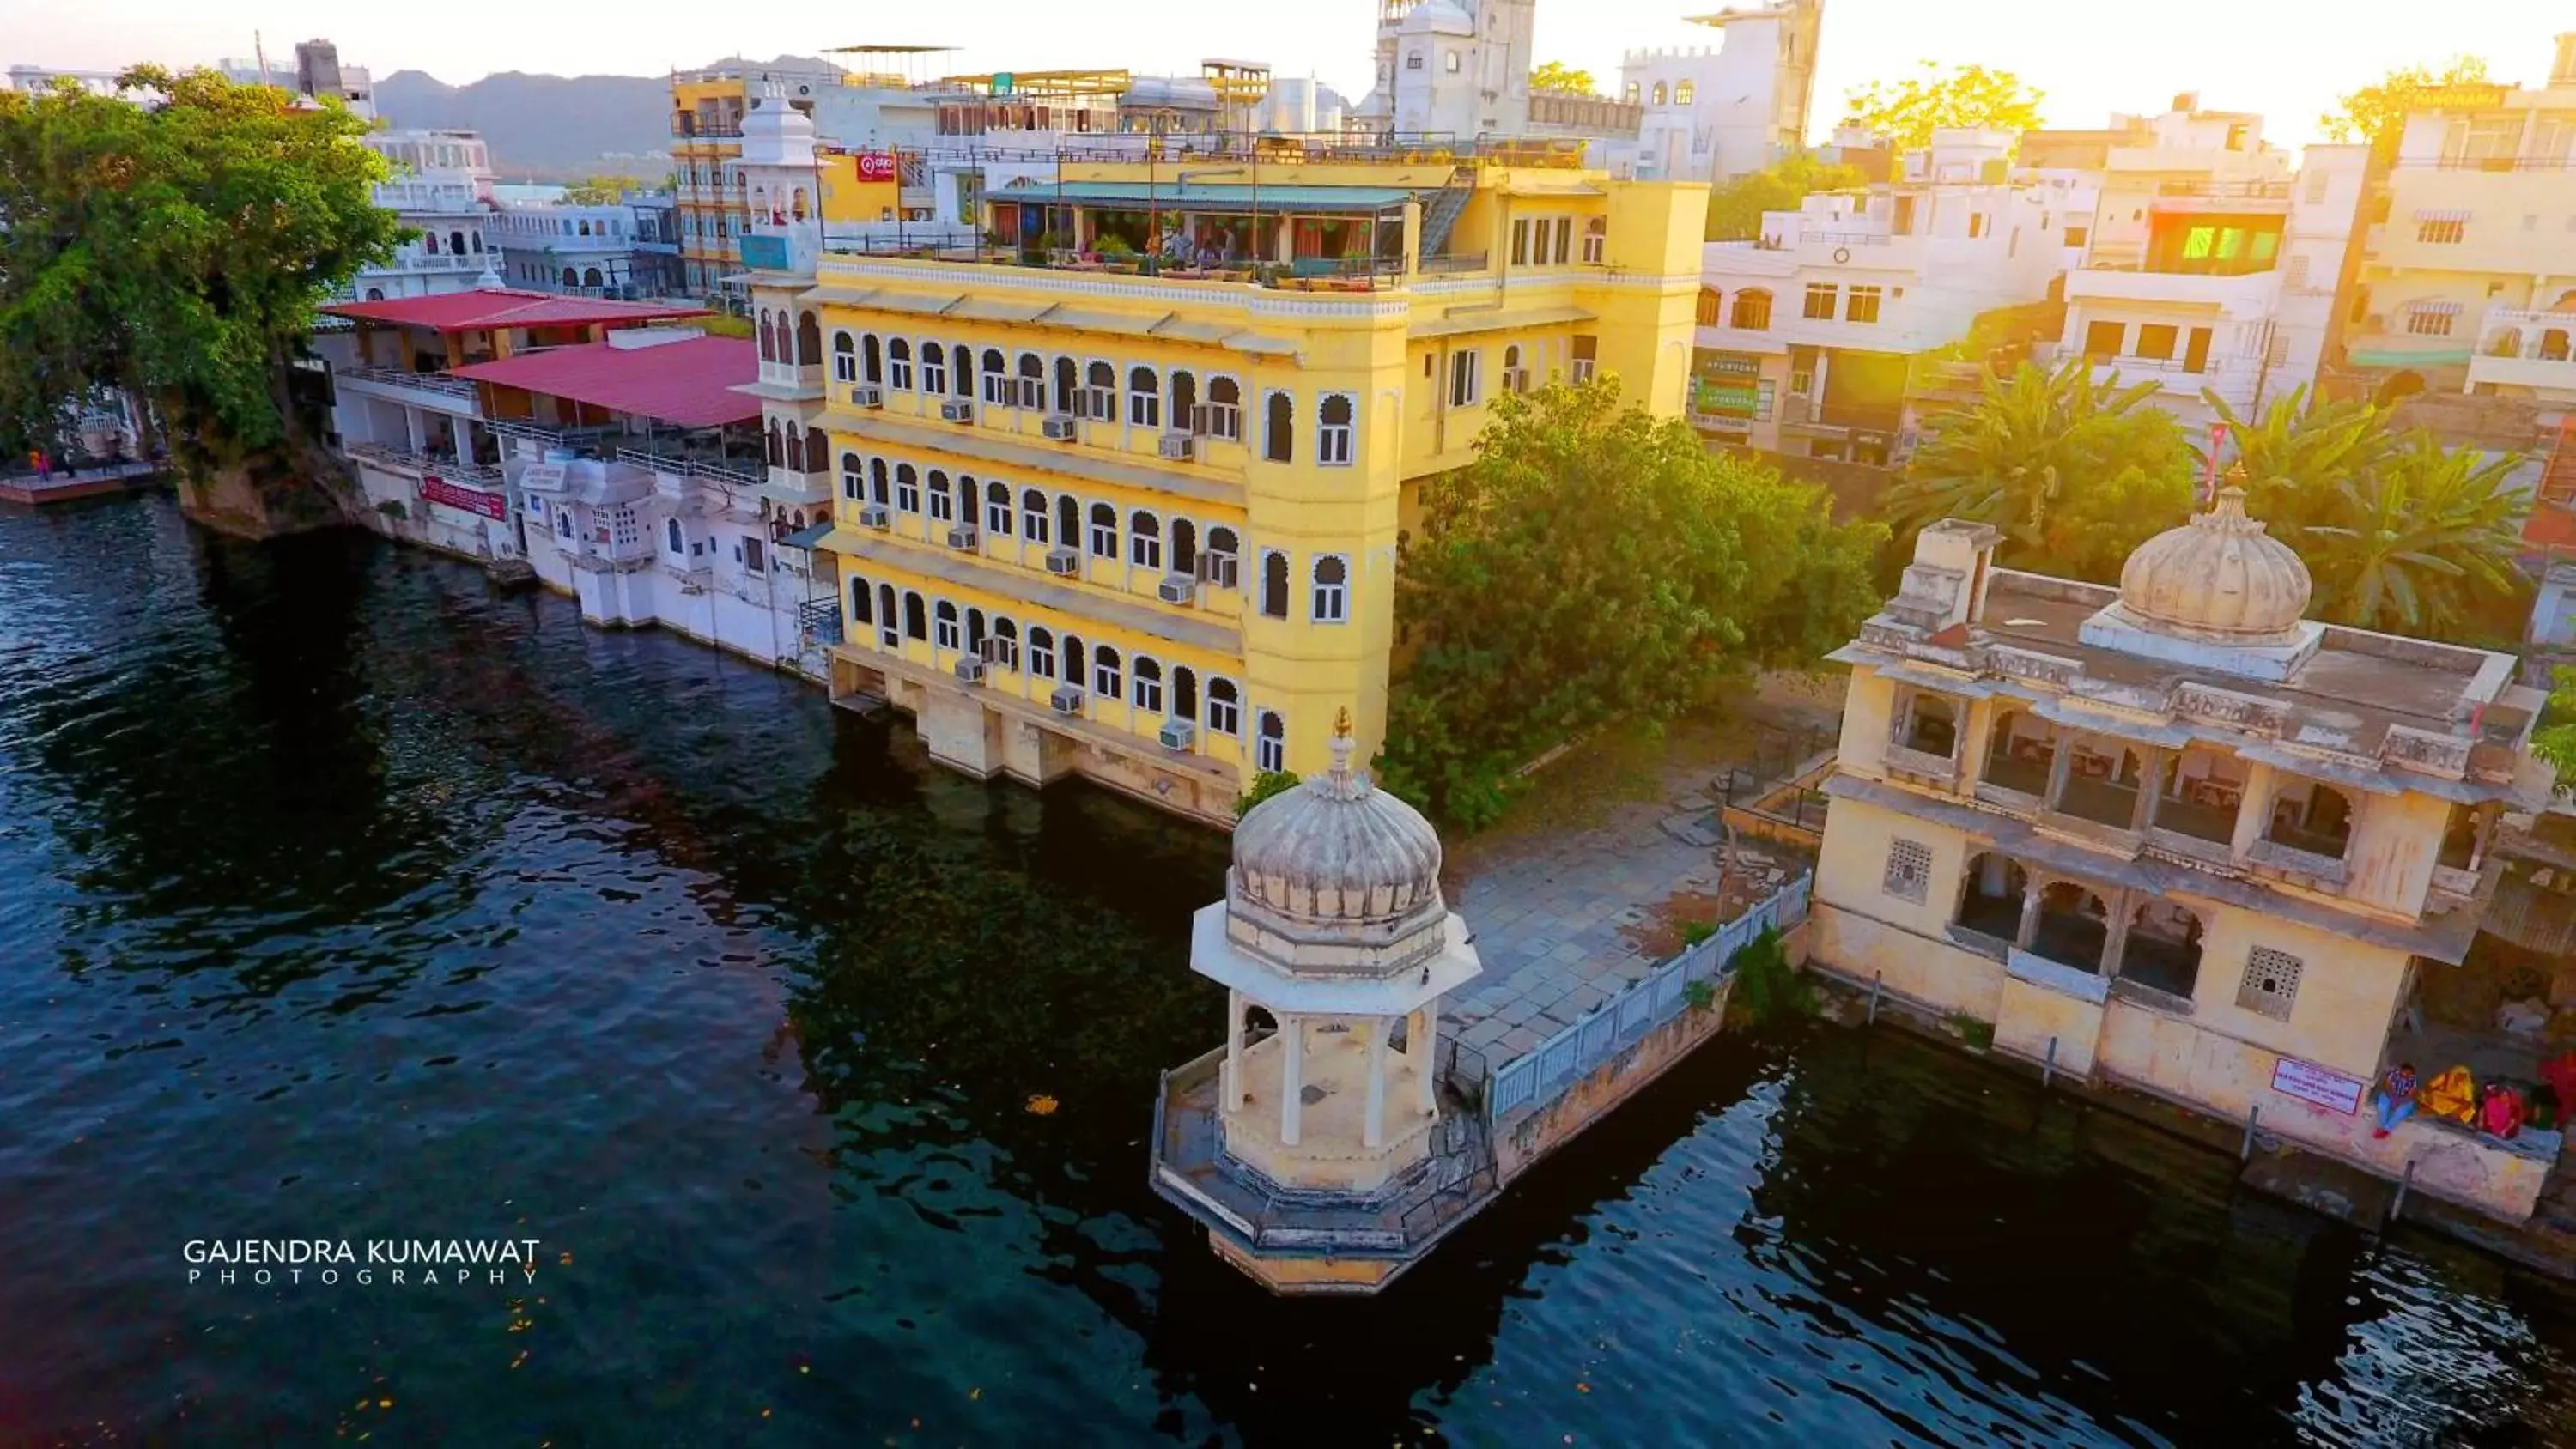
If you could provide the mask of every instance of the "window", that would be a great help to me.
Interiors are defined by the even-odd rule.
[[[1045,545],[1050,542],[1050,524],[1046,495],[1037,489],[1028,489],[1023,492],[1021,501],[1023,538],[1030,543]]]
[[[853,577],[851,584],[851,619],[854,624],[862,626],[872,625],[872,592],[865,578]]]
[[[2070,224],[2065,229],[2063,235],[2064,245],[2069,248],[2081,249],[2086,245],[2089,237],[2089,226],[2080,224]]]
[[[1527,265],[1530,259],[1531,224],[1528,218],[1517,218],[1513,221],[1511,263],[1516,266]]]
[[[1556,219],[1554,230],[1553,263],[1560,266],[1566,265],[1569,261],[1572,230],[1572,220],[1569,216]]]
[[[2085,355],[2089,360],[2098,361],[2119,356],[2125,343],[2126,325],[2120,322],[2096,320],[2087,324],[2085,339]]]
[[[1812,320],[1833,320],[1836,314],[1838,289],[1836,284],[1811,282],[1806,285],[1803,317]]]
[[[2418,243],[2448,245],[2463,243],[2465,235],[2465,219],[2453,218],[2438,218],[2418,222]]]
[[[1263,549],[1262,557],[1261,613],[1266,617],[1284,619],[1289,616],[1289,570],[1287,556],[1279,550]]]
[[[1586,221],[1582,259],[1586,265],[1601,265],[1606,263],[1606,218],[1594,217]]]
[[[853,502],[863,502],[865,494],[865,473],[856,453],[843,453],[841,461],[841,479],[842,495],[845,500]]]
[[[2289,1020],[2304,967],[2301,959],[2273,948],[2257,946],[2249,952],[2237,999],[2239,1008],[2281,1021]]]
[[[1650,105],[1662,107],[1667,101],[1667,89],[1665,83],[1659,81],[1653,84],[1650,94]]]
[[[1040,678],[1053,678],[1055,674],[1055,644],[1051,632],[1043,627],[1033,627],[1028,631],[1027,644],[1028,673]]]
[[[882,457],[870,461],[870,501],[880,505],[890,505],[888,465]]]
[[[681,525],[677,519],[666,520],[666,539],[668,551],[675,555],[681,555],[685,553],[684,537]]]
[[[2419,305],[2409,309],[2406,315],[2406,330],[2408,334],[2422,336],[2447,336],[2452,334],[2455,310],[2447,310],[2437,305]]]
[[[1577,334],[1571,338],[1571,381],[1578,386],[1593,380],[1597,366],[1597,337],[1589,334]]]
[[[1110,700],[1116,700],[1122,696],[1122,685],[1120,656],[1115,649],[1102,644],[1094,650],[1093,693]]]
[[[1009,406],[1014,397],[1003,354],[997,349],[986,349],[981,358],[982,399],[987,405]]]
[[[945,523],[963,521],[972,523],[971,517],[961,521],[956,517],[954,499],[947,476],[942,470],[931,469],[926,477],[929,490],[929,515],[935,521]]]
[[[2330,174],[2321,170],[2310,172],[2305,179],[2305,203],[2312,206],[2323,204],[2327,198],[2331,180]]]
[[[1769,329],[1771,319],[1772,297],[1766,290],[1752,289],[1739,292],[1732,303],[1731,325],[1738,329],[1760,331]]]
[[[1350,394],[1335,393],[1324,396],[1319,403],[1318,463],[1323,466],[1348,466],[1352,461],[1353,452],[1355,407]]]
[[[1086,386],[1076,399],[1075,416],[1100,421],[1116,421],[1115,390],[1116,374],[1113,366],[1105,362],[1092,362],[1086,370]]]
[[[1631,106],[1639,104],[1641,87],[1639,82],[1630,81],[1625,83],[1622,94],[1623,103]]]
[[[1910,840],[1898,839],[1893,841],[1888,854],[1883,882],[1883,893],[1920,905],[1927,900],[1932,854],[1927,846]]]
[[[1255,753],[1256,770],[1266,772],[1280,772],[1286,769],[1284,722],[1275,712],[1265,710],[1260,713]]]
[[[765,572],[762,540],[756,535],[745,535],[742,540],[741,551],[742,561],[747,574],[761,574]]]
[[[1315,560],[1312,573],[1311,615],[1315,623],[1341,623],[1347,621],[1347,558],[1340,555],[1322,555]]]
[[[1205,722],[1208,732],[1232,737],[1239,734],[1241,726],[1239,691],[1234,682],[1221,676],[1207,680],[1206,691]]]
[[[913,465],[906,463],[897,466],[895,477],[895,506],[902,511],[917,514],[921,511],[921,493],[918,475]]]
[[[1723,325],[1722,294],[1718,289],[1703,286],[1698,293],[1695,321],[1697,326],[1712,327]]]
[[[1972,212],[1969,217],[1968,235],[1972,240],[1986,235],[1989,229],[1989,217],[1983,212]]]
[[[1454,48],[1444,51],[1444,68],[1447,73],[1454,74],[1460,73],[1462,65],[1461,53]]]
[[[1104,503],[1097,503],[1091,506],[1089,539],[1091,556],[1115,562],[1118,557],[1117,523],[1114,506]]]
[[[1129,424],[1136,427],[1155,428],[1160,426],[1159,380],[1153,368],[1138,366],[1131,369],[1129,376]]]
[[[858,374],[856,353],[852,337],[848,332],[836,332],[832,347],[832,362],[834,381],[841,383],[856,382]]]
[[[1155,515],[1143,510],[1135,510],[1130,517],[1129,541],[1130,545],[1130,563],[1136,567],[1159,569],[1162,563],[1162,545],[1159,522]]]
[[[1009,487],[999,482],[989,482],[986,486],[986,528],[989,533],[998,537],[1009,537],[1012,532],[1012,502]]]
[[[888,344],[888,386],[897,391],[911,391],[913,384],[911,353],[909,341],[897,337]]]
[[[1451,355],[1449,387],[1449,406],[1459,408],[1475,406],[1481,401],[1481,352],[1476,349],[1463,349]]]
[[[1137,708],[1157,713],[1163,710],[1163,683],[1160,664],[1151,658],[1139,655],[1133,662],[1133,685],[1132,702]]]
[[[1168,407],[1167,412],[1172,429],[1190,431],[1194,433],[1203,431],[1198,422],[1198,399],[1197,380],[1192,372],[1176,368],[1167,377]]]
[[[1695,84],[1693,80],[1685,79],[1676,83],[1673,93],[1673,103],[1677,106],[1689,106],[1695,103]]]
[[[1242,434],[1240,382],[1230,377],[1216,377],[1209,380],[1207,395],[1205,433],[1211,437],[1231,441],[1240,441]]]
[[[916,592],[908,592],[904,597],[904,630],[906,637],[915,640],[926,640],[928,636],[927,613],[923,596]]]
[[[1882,288],[1875,285],[1854,285],[1849,290],[1846,301],[1845,320],[1856,323],[1876,323],[1880,318]]]
[[[922,390],[925,394],[938,395],[946,390],[946,368],[943,347],[935,342],[923,343],[921,356]]]
[[[1264,455],[1265,461],[1284,464],[1293,462],[1294,404],[1292,395],[1285,391],[1273,391],[1266,396]]]
[[[2174,357],[2180,330],[2173,324],[2143,324],[2139,327],[2135,355],[2141,359],[2154,360],[2170,360]]]
[[[936,605],[933,643],[936,648],[954,650],[962,648],[962,641],[957,608],[954,603],[942,600]]]
[[[1423,69],[1423,54],[1418,50],[1408,52],[1406,60],[1406,69],[1410,71],[1418,71]]]

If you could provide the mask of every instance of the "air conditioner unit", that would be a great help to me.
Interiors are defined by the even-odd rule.
[[[982,658],[967,657],[961,659],[955,664],[953,672],[960,681],[969,684],[980,685],[985,681],[986,663]]]
[[[1015,402],[1017,407],[1030,410],[1043,408],[1045,399],[1045,385],[1042,379],[1022,377],[1015,380]]]
[[[890,529],[890,511],[884,504],[869,504],[862,507],[859,512],[859,520],[862,526],[881,531]]]
[[[1077,576],[1081,567],[1080,553],[1073,547],[1058,547],[1050,550],[1046,556],[1045,567],[1050,574],[1062,576]]]
[[[849,402],[854,407],[864,409],[879,409],[883,406],[882,388],[874,384],[861,384],[850,387],[848,394]]]
[[[1069,415],[1057,414],[1046,417],[1042,424],[1042,434],[1046,439],[1054,441],[1075,441],[1078,435],[1077,420]]]
[[[1202,552],[1194,562],[1194,572],[1197,579],[1214,587],[1228,589],[1239,589],[1239,558],[1230,554],[1215,554]]]
[[[1158,454],[1166,460],[1188,460],[1194,456],[1195,438],[1190,432],[1163,432],[1158,439]]]
[[[1175,719],[1165,722],[1159,732],[1160,743],[1167,749],[1179,752],[1187,752],[1193,747],[1197,727],[1193,721]]]
[[[1158,596],[1162,602],[1177,605],[1189,605],[1195,600],[1196,581],[1188,575],[1172,574],[1163,578],[1158,585]]]
[[[974,421],[974,405],[971,399],[949,398],[941,402],[941,416],[943,421],[958,423],[970,423]]]
[[[947,543],[950,548],[963,551],[971,551],[977,549],[979,540],[978,531],[974,525],[960,525],[950,528],[947,534]]]
[[[1080,716],[1083,710],[1084,694],[1078,686],[1064,685],[1053,690],[1050,696],[1050,706],[1057,714],[1067,716]]]

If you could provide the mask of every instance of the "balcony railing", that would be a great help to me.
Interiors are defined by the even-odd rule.
[[[348,446],[344,451],[350,456],[415,473],[432,473],[451,480],[499,485],[504,481],[501,469],[492,466],[462,462],[452,456],[424,453],[377,443],[361,443]]]
[[[2576,155],[2555,157],[2476,157],[2400,158],[2395,164],[2397,170],[2479,171],[2504,173],[2534,171],[2561,171],[2576,170]]]
[[[2286,181],[2266,182],[2167,181],[2158,186],[2158,195],[2167,197],[2268,199],[2287,200],[2293,193],[2292,183]]]
[[[1209,268],[1185,267],[1164,258],[1139,254],[1080,253],[1049,249],[929,244],[897,237],[867,237],[829,242],[823,249],[826,255],[904,259],[956,265],[1015,267],[1105,275],[1138,276],[1165,283],[1251,285],[1272,289],[1323,290],[1382,290],[1403,284],[1404,272],[1401,258],[1301,258],[1289,263],[1236,261]],[[1485,259],[1479,255],[1472,269],[1461,265],[1460,270],[1481,270]],[[1434,258],[1425,260],[1424,271],[1429,271]]]
[[[616,453],[617,460],[634,466],[756,488],[765,482],[765,474],[750,467],[737,467],[715,460],[637,449],[619,448]]]
[[[377,366],[364,366],[344,369],[337,374],[343,379],[366,381],[435,393],[467,401],[475,400],[477,390],[472,382],[443,374]]]

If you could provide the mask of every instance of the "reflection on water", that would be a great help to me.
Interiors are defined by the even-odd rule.
[[[212,544],[153,501],[0,517],[0,1375],[0,1438],[555,1443],[1155,1442],[1574,1444],[2576,1441],[2566,1293],[2435,1241],[2367,1239],[2234,1191],[2228,1162],[1900,1037],[1825,1031],[1719,1044],[1547,1166],[1378,1303],[1279,1303],[1219,1265],[1143,1185],[1154,1074],[1214,1039],[1222,1004],[1184,969],[1187,912],[1220,889],[1222,841],[1076,786],[1038,796],[933,771],[907,730],[836,715],[806,688],[663,636],[588,631],[559,600],[491,597],[474,571],[352,539]],[[540,1237],[546,1264],[533,1288],[188,1284],[180,1249],[192,1237]]]

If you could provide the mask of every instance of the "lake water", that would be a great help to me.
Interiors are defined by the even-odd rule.
[[[936,771],[906,727],[836,713],[812,689],[666,636],[592,631],[560,599],[492,596],[476,570],[346,535],[253,546],[211,541],[153,498],[0,516],[0,1443],[599,1444],[2352,1444],[2576,1442],[2576,1294],[2460,1248],[2403,1232],[2386,1245],[2235,1189],[2231,1162],[1903,1035],[1820,1028],[1717,1043],[1525,1181],[1378,1302],[1277,1302],[1220,1264],[1145,1184],[1155,1074],[1216,1042],[1223,996],[1186,971],[1187,913],[1221,891],[1222,840],[1076,785],[1040,795]],[[538,1238],[536,1280],[456,1285],[188,1281],[191,1239]]]

